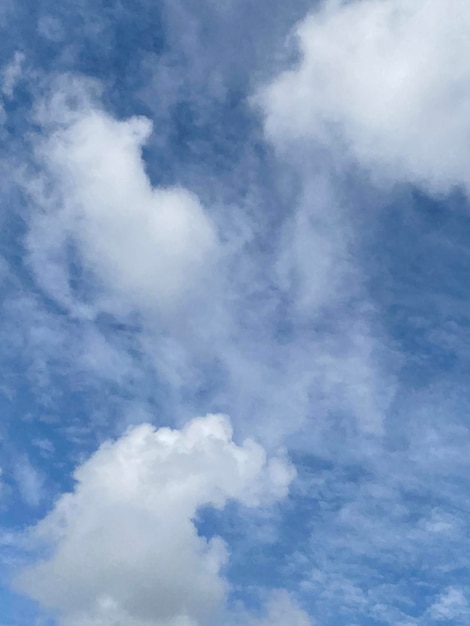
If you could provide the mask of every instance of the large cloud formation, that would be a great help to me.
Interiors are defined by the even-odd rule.
[[[222,539],[215,537],[208,540],[198,535],[194,522],[198,509],[203,506],[223,507],[229,499],[250,507],[265,506],[286,496],[288,487],[294,475],[294,469],[281,457],[268,458],[260,446],[248,439],[240,447],[232,441],[230,422],[219,414],[190,421],[181,431],[164,428],[156,430],[147,423],[134,428],[117,441],[106,443],[74,473],[77,484],[74,492],[61,496],[53,510],[34,528],[34,538],[38,545],[46,545],[49,555],[22,573],[18,583],[24,591],[58,613],[61,625],[70,626],[131,626],[191,626],[210,624],[221,616],[228,586],[220,572],[227,559],[227,551]],[[286,600],[279,597],[273,604],[286,613]]]
[[[417,2],[402,0],[363,0],[356,2],[330,2],[301,22],[296,31],[302,57],[297,66],[278,77],[260,96],[267,117],[267,132],[279,145],[299,140],[325,146],[338,157],[345,152],[386,182],[403,181],[421,185],[435,193],[447,192],[457,185],[470,186],[468,167],[470,156],[470,120],[468,113],[470,102],[470,40],[468,36],[470,25],[470,13],[466,0],[424,0]]]
[[[382,357],[374,337],[376,330],[356,302],[365,300],[351,249],[351,227],[342,212],[329,179],[303,181],[291,211],[267,246],[256,239],[254,222],[245,215],[243,206],[236,208],[249,245],[238,242],[240,235],[227,225],[222,199],[201,202],[187,187],[159,185],[160,170],[144,159],[143,149],[151,131],[151,121],[142,117],[120,119],[102,109],[100,85],[82,77],[64,76],[48,84],[36,103],[36,115],[42,131],[33,137],[34,175],[24,184],[32,201],[28,216],[27,257],[37,285],[76,320],[92,321],[104,312],[133,323],[144,332],[139,336],[139,350],[148,357],[159,379],[178,389],[174,406],[168,407],[168,415],[194,415],[193,406],[181,408],[180,390],[211,388],[216,378],[208,371],[217,363],[220,388],[215,391],[217,410],[226,411],[262,439],[280,442],[286,433],[295,432],[315,414],[317,421],[327,421],[328,414],[353,414],[360,431],[381,432],[383,407],[389,401],[388,381],[383,385],[378,374]],[[107,342],[95,338],[84,359],[108,376],[117,356],[103,357]],[[333,313],[337,323],[322,335],[316,332],[313,322]],[[299,329],[302,339],[295,332],[283,345],[274,337],[282,327]],[[213,403],[196,411],[212,411]],[[313,410],[310,405],[312,396],[317,399]],[[252,421],[253,405],[258,415]]]

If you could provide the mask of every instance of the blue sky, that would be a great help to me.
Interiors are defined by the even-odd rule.
[[[0,8],[0,225],[1,355],[0,412],[0,625],[5,626],[393,626],[468,625],[470,618],[469,534],[470,356],[468,301],[470,157],[470,10],[464,0],[267,1],[231,0],[113,0],[56,2],[4,2]]]

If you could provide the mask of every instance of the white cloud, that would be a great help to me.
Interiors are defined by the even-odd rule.
[[[33,537],[38,544],[46,544],[49,555],[22,573],[17,584],[31,596],[60,615],[61,625],[145,625],[186,626],[209,623],[222,611],[227,584],[220,572],[227,559],[227,550],[221,539],[215,537],[207,541],[198,535],[193,521],[199,507],[208,505],[222,508],[230,498],[250,507],[262,506],[285,497],[295,470],[279,456],[268,460],[261,446],[248,439],[240,447],[233,442],[230,423],[224,416],[212,415],[190,421],[181,431],[164,428],[157,430],[146,424],[134,428],[117,441],[106,443],[74,473],[77,484],[74,492],[61,497],[50,514],[34,528]]]
[[[265,614],[262,618],[254,619],[246,616],[243,622],[243,626],[314,626],[314,622],[306,612],[299,608],[287,592],[280,590],[272,593],[264,608]]]
[[[24,53],[17,51],[14,55],[12,60],[3,68],[1,75],[1,91],[7,98],[11,98],[14,94],[15,89],[20,79],[23,72],[23,67],[25,59]]]
[[[171,314],[186,300],[197,293],[209,267],[217,257],[217,236],[209,218],[196,197],[181,187],[161,188],[153,187],[145,170],[141,150],[152,129],[150,121],[139,116],[120,122],[94,106],[89,96],[80,92],[80,86],[66,85],[62,100],[52,100],[50,113],[41,112],[47,132],[37,151],[37,158],[49,176],[28,186],[39,209],[32,218],[28,242],[32,263],[39,281],[48,292],[69,307],[72,301],[70,284],[74,254],[78,255],[77,261],[103,286],[101,307],[148,314]],[[79,101],[74,108],[66,101],[78,97]],[[58,115],[62,123],[55,127],[51,122]],[[116,300],[112,303],[106,302],[110,297]]]
[[[297,190],[290,213],[284,221],[274,269],[277,285],[287,297],[291,310],[291,322],[295,328],[321,327],[321,331],[309,337],[310,352],[303,372],[309,371],[311,413],[317,428],[331,428],[337,416],[345,416],[349,423],[355,422],[361,431],[377,434],[382,432],[384,416],[395,390],[393,370],[396,357],[388,347],[386,334],[381,327],[379,317],[368,293],[366,275],[361,256],[361,223],[364,215],[358,214],[357,198],[345,191],[344,182],[337,174],[337,164],[332,158],[323,158],[320,133],[316,131],[315,98],[322,98],[310,84],[310,77],[304,78],[306,59],[299,69],[279,75],[273,82],[255,95],[254,102],[262,106],[265,114],[265,131],[287,171],[294,173]]]
[[[216,361],[220,365],[223,389],[217,389],[204,411],[219,405],[231,413],[245,432],[254,428],[264,442],[280,442],[286,433],[296,432],[312,419],[324,422],[332,412],[352,417],[361,429],[380,433],[387,391],[382,390],[372,330],[349,300],[358,296],[358,276],[350,250],[351,234],[330,180],[303,181],[302,199],[284,221],[278,249],[274,250],[272,268],[254,247],[233,243],[237,236],[227,227],[224,244],[219,244],[213,225],[195,196],[182,189],[152,187],[140,152],[151,123],[140,117],[121,122],[101,111],[99,85],[74,77],[62,77],[54,86],[51,97],[37,111],[44,133],[36,152],[39,173],[27,183],[34,202],[29,218],[29,258],[37,280],[44,290],[66,309],[89,320],[97,310],[110,312],[119,318],[135,311],[145,318],[140,339],[142,353],[148,356],[154,371],[174,392],[174,406],[167,407],[168,414],[193,414],[193,407],[182,406],[181,395],[188,397],[214,382],[204,378]],[[126,379],[133,362],[121,358],[93,333],[88,333],[83,366],[106,378],[118,369]],[[322,336],[311,331],[282,347],[272,338],[272,325],[277,323],[277,305],[282,298],[289,302],[288,323],[305,330],[325,313],[338,321]],[[257,226],[249,220],[245,224],[248,242],[252,242]],[[243,208],[237,207],[241,223],[246,218]],[[256,412],[256,426],[251,417]]]
[[[436,602],[430,607],[430,614],[433,619],[440,621],[450,621],[455,623],[455,620],[464,618],[468,619],[470,615],[470,608],[465,595],[461,589],[450,587],[441,594]]]
[[[470,159],[470,61],[470,8],[466,0],[416,0],[358,0],[353,2],[330,1],[303,21],[296,31],[302,57],[296,68],[284,73],[260,95],[259,100],[265,111],[267,131],[280,148],[293,143],[298,147],[305,142],[328,148],[339,161],[345,152],[379,177],[389,182],[401,181],[415,183],[433,192],[446,192],[456,185],[470,186],[468,163]]]
[[[13,475],[17,485],[21,499],[30,507],[37,507],[41,502],[44,495],[44,478],[41,474],[32,464],[27,456],[23,454],[16,462],[13,468]]]

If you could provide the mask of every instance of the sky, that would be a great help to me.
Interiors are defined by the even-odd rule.
[[[0,626],[467,626],[470,622],[470,93],[470,6],[466,0],[239,0],[1,0],[0,15]]]

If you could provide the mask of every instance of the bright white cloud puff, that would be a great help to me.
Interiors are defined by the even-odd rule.
[[[154,188],[148,178],[142,156],[142,148],[152,131],[152,123],[144,117],[118,121],[87,103],[87,95],[82,95],[85,101],[78,112],[56,105],[46,117],[50,131],[48,138],[38,146],[37,158],[45,165],[55,190],[55,198],[45,197],[36,185],[30,191],[43,210],[33,218],[28,242],[33,263],[40,281],[50,294],[66,303],[69,297],[68,276],[64,274],[58,279],[57,273],[65,271],[58,261],[66,262],[68,251],[72,246],[78,251],[81,262],[108,292],[117,296],[127,309],[144,315],[173,314],[191,294],[198,293],[210,267],[217,259],[217,235],[209,218],[195,195],[180,187]],[[51,116],[62,116],[63,124],[52,131]]]
[[[62,495],[49,515],[33,529],[35,541],[45,544],[49,556],[21,574],[19,586],[43,604],[57,611],[64,625],[92,624],[179,625],[208,624],[221,615],[227,586],[221,571],[228,557],[224,542],[216,537],[208,541],[198,535],[194,523],[199,508],[205,506],[222,507],[231,499],[250,507],[267,505],[286,496],[289,485],[294,476],[294,468],[281,458],[268,459],[260,446],[249,440],[239,447],[233,442],[230,423],[226,417],[214,415],[192,420],[181,431],[143,425],[133,428],[119,440],[105,444],[75,472],[76,487],[73,493]]]
[[[338,158],[344,151],[379,178],[388,182],[411,182],[437,193],[444,193],[459,185],[469,188],[468,162],[470,157],[470,120],[467,114],[470,104],[470,41],[468,37],[470,14],[466,0],[422,0],[410,3],[406,0],[359,0],[354,2],[328,2],[301,22],[296,32],[302,58],[296,67],[282,74],[259,96],[266,113],[266,132],[280,145],[294,141],[315,142],[331,149]]]

